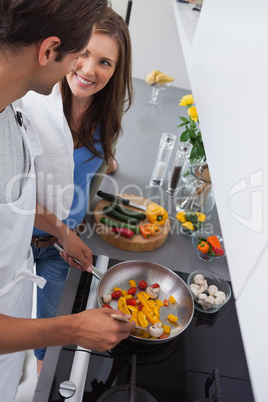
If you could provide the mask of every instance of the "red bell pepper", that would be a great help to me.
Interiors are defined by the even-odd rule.
[[[131,238],[134,234],[135,233],[131,230],[126,228],[113,228],[112,227],[111,232],[117,233],[127,238]]]

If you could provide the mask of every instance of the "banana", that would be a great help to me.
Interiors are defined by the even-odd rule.
[[[158,70],[154,70],[149,74],[147,75],[145,79],[146,83],[150,84],[151,85],[157,84],[161,85],[174,81],[174,78],[165,74]]]
[[[151,85],[155,83],[156,82],[156,78],[158,74],[162,74],[162,72],[157,70],[153,70],[151,73],[146,76],[145,80],[147,83]]]
[[[174,81],[174,78],[165,74],[161,73],[156,76],[156,83],[162,85],[160,84],[164,84]]]

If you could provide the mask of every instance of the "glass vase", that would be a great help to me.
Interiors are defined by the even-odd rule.
[[[206,215],[206,221],[210,219],[212,210],[213,210],[215,203],[215,199],[211,180],[207,163],[196,163],[189,166],[189,172],[185,177],[185,184],[180,187],[180,193],[178,199],[178,203],[176,209],[177,211],[198,212],[202,213]]]

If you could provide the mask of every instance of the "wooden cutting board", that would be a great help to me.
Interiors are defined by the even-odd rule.
[[[132,238],[128,239],[120,235],[111,232],[111,228],[107,226],[100,223],[101,216],[105,216],[103,212],[103,207],[109,205],[110,205],[110,201],[105,200],[101,200],[96,206],[94,212],[94,220],[96,224],[96,232],[104,241],[117,248],[129,251],[140,252],[150,251],[155,249],[159,247],[164,243],[167,238],[170,228],[170,223],[169,218],[160,228],[160,233],[156,236],[152,236],[148,239],[146,239],[140,234],[136,235],[134,234]],[[138,204],[146,206],[154,202],[147,199],[136,195],[128,194],[117,194],[120,196],[128,199]],[[141,212],[145,213],[145,211],[135,208],[128,206],[125,207],[137,212]],[[140,220],[141,224],[149,223],[149,220],[147,218],[141,222]]]

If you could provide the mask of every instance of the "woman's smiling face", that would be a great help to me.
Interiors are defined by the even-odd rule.
[[[71,90],[74,96],[81,98],[85,98],[90,97],[103,88],[109,81],[115,71],[118,58],[119,48],[116,39],[104,33],[96,32],[92,34],[92,35],[84,53],[79,57],[76,70],[70,73],[66,77]]]

